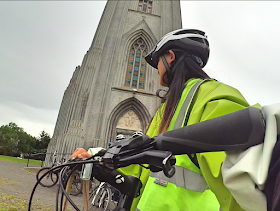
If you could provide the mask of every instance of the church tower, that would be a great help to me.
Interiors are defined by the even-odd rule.
[[[138,130],[145,131],[145,128],[160,105],[160,101],[155,94],[160,87],[158,80],[158,71],[146,64],[144,57],[163,35],[171,31],[182,27],[180,4],[180,0],[122,0],[108,0],[103,13],[91,46],[85,55],[81,65],[76,68],[68,86],[65,91],[59,112],[53,136],[48,148],[48,154],[57,151],[58,155],[69,157],[77,147],[81,147],[85,148],[101,146],[107,148],[109,142],[114,141],[117,134],[123,134],[127,136]],[[46,158],[46,165],[50,165],[50,154]]]

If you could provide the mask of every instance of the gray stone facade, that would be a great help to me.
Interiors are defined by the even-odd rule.
[[[151,14],[146,12],[138,11],[139,0],[127,1],[108,0],[104,10],[91,46],[85,55],[81,65],[77,67],[69,84],[64,94],[58,116],[53,136],[48,148],[48,153],[53,153],[56,150],[59,156],[63,154],[67,157],[78,147],[86,148],[99,146],[107,148],[108,142],[113,141],[118,131],[128,131],[133,132],[133,130],[116,128],[120,118],[129,111],[140,121],[139,126],[143,132],[160,105],[160,101],[155,94],[160,87],[158,80],[158,75],[157,71],[147,64],[146,68],[144,89],[134,89],[130,87],[124,86],[128,63],[130,49],[134,42],[140,38],[145,42],[148,53],[152,48],[163,35],[171,31],[182,27],[181,21],[180,0],[156,0],[152,1],[152,10]],[[46,156],[46,165],[50,165],[50,154]]]

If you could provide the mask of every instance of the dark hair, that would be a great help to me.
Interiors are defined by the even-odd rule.
[[[163,114],[159,115],[162,116],[162,120],[159,129],[159,134],[165,132],[166,132],[167,129],[170,123],[179,102],[183,91],[185,87],[185,82],[190,79],[193,78],[210,79],[210,78],[202,69],[190,56],[186,56],[178,65],[175,70],[170,83],[170,76],[168,77],[169,83],[168,82],[169,89],[164,98],[166,102],[165,108]],[[183,55],[179,52],[175,52],[175,58],[176,58],[173,64],[175,64],[177,59]]]

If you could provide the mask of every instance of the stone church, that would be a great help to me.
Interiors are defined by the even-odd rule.
[[[146,64],[145,56],[159,40],[163,35],[171,31],[182,27],[180,1],[178,0],[117,0],[108,0],[104,10],[92,43],[85,55],[81,65],[76,67],[69,84],[64,93],[53,135],[49,145],[46,160],[46,165],[50,165],[52,152],[56,151],[60,159],[62,155],[67,159],[77,147],[87,148],[100,146],[106,148],[109,141],[114,141],[117,134],[123,134],[128,137],[135,131],[145,131],[147,125],[155,113],[161,102],[155,93],[160,88],[157,70]]]

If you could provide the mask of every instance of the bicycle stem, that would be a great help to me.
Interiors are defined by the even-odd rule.
[[[128,176],[123,174],[116,170],[110,170],[103,166],[99,165],[94,165],[93,170],[93,176],[98,180],[102,182],[106,182],[114,187],[120,191],[121,193],[126,195],[126,196],[122,205],[125,210],[129,211],[132,204],[134,198],[137,197],[140,192],[142,185],[141,180],[133,176]]]

